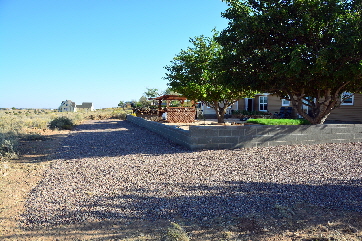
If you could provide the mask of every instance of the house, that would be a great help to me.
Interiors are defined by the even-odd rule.
[[[197,104],[197,117],[202,116],[207,119],[214,119],[216,118],[215,109],[206,105],[201,102]],[[234,104],[227,108],[226,113],[226,115],[230,115],[232,114],[232,110],[239,110],[239,102],[234,103]]]
[[[76,105],[77,110],[93,111],[95,110],[93,106],[93,103],[91,102],[82,102],[82,105]]]
[[[64,100],[66,101],[62,101],[62,102],[58,109],[59,112],[76,112],[76,107],[75,102],[73,102],[70,100]]]
[[[267,112],[273,114],[280,112],[281,107],[285,107],[286,110],[289,107],[292,111],[292,116],[296,118],[299,117],[295,110],[293,110],[290,102],[277,96],[266,93],[260,93],[256,94],[254,98],[246,98],[238,100],[235,104],[228,108],[226,114],[230,115],[232,110],[241,110],[256,111]],[[328,117],[327,121],[355,122],[362,122],[362,94],[355,94],[350,98],[345,100],[339,108],[334,109]],[[199,103],[198,108],[198,117],[201,113],[205,118],[216,118],[215,111],[214,109],[206,106],[206,105]],[[304,111],[308,112],[308,108],[306,105]]]
[[[242,99],[238,101],[238,109],[241,110],[257,111],[268,112],[272,114],[279,112],[281,107],[287,108],[292,106],[290,102],[277,96],[266,93],[262,93],[255,95],[255,98],[250,98]],[[334,109],[328,117],[326,121],[337,121],[362,122],[362,94],[355,94],[350,98],[345,100],[339,108]],[[293,111],[293,116],[298,118],[296,111]],[[308,107],[305,105],[305,111],[308,112]]]
[[[77,112],[78,110],[93,111],[95,110],[92,102],[83,102],[82,105],[76,105],[74,101],[73,103],[71,100],[65,100],[67,101],[62,101],[62,102],[58,109],[59,112]]]

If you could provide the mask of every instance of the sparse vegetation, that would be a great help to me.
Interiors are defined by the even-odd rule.
[[[59,117],[57,117],[50,122],[49,124],[49,128],[53,130],[56,129],[70,130],[73,129],[74,125],[73,121],[70,118],[63,116]]]
[[[166,233],[163,239],[165,241],[189,241],[190,239],[187,234],[184,230],[179,224],[172,222],[171,221],[171,226],[168,228]]]
[[[15,108],[11,109],[0,110],[0,160],[7,158],[16,158],[17,148],[19,140],[42,140],[45,138],[40,134],[44,131],[50,129],[61,129],[70,130],[73,126],[78,124],[87,119],[91,119],[95,120],[115,118],[116,119],[125,119],[126,115],[133,111],[121,108],[112,108],[99,110],[92,112],[58,112],[57,110],[37,109],[24,109],[20,110]]]
[[[10,134],[6,133],[0,133],[0,160],[4,158],[13,158],[17,156],[15,151],[15,147],[17,142],[17,138],[14,136]]]
[[[118,220],[106,220],[98,222],[86,221],[68,225],[54,226],[36,229],[27,229],[19,225],[19,218],[24,209],[24,204],[30,192],[43,178],[43,173],[53,162],[52,154],[58,149],[60,141],[59,136],[60,131],[47,131],[50,135],[43,141],[31,141],[32,138],[37,139],[38,135],[28,135],[29,140],[22,142],[21,152],[18,160],[9,160],[0,163],[0,217],[0,236],[6,240],[28,240],[124,240],[128,241],[143,240],[259,240],[299,241],[305,240],[361,240],[362,215],[358,212],[341,209],[330,209],[308,203],[300,202],[290,205],[278,203],[270,210],[274,212],[269,215],[257,215],[245,216],[241,213],[238,217],[217,217],[205,219],[199,223],[192,220],[177,217],[173,220],[174,224],[162,219],[150,221],[132,219]],[[88,193],[94,196],[94,191]],[[350,156],[344,152],[343,155]]]

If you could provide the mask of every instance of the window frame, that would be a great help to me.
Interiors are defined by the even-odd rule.
[[[282,106],[288,106],[289,108],[290,104],[290,101],[285,99],[282,99]],[[285,103],[286,101],[287,103],[288,104]]]
[[[354,93],[347,92],[343,92],[341,95],[341,102],[342,100],[343,102],[341,103],[341,105],[349,106],[353,106],[354,104]],[[351,95],[350,98],[346,99],[344,101],[343,101],[343,98],[344,95]],[[351,99],[351,102],[349,103],[345,103],[346,100],[349,100],[347,99]]]
[[[268,111],[268,96],[264,95],[263,96],[259,96],[259,111],[266,112]],[[264,100],[262,103],[261,100],[262,98],[265,99],[266,102],[264,104]],[[263,109],[260,108],[263,106]]]

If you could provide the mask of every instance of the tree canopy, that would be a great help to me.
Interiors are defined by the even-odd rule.
[[[124,110],[126,103],[124,101],[120,101],[118,104],[118,106],[123,108]]]
[[[223,16],[229,20],[229,25],[216,40],[223,46],[228,75],[229,75],[228,84],[232,84],[236,88],[243,88],[249,86],[262,92],[268,92],[290,100],[293,106],[302,116],[313,124],[323,123],[332,110],[340,105],[343,98],[342,93],[346,92],[355,93],[362,91],[362,40],[361,1],[345,0],[250,0],[227,0],[229,7]],[[312,110],[308,113],[303,113],[303,104],[308,106]]]
[[[175,91],[183,95],[191,100],[202,102],[208,106],[214,108],[217,114],[218,122],[224,122],[224,116],[227,108],[244,96],[251,93],[249,90],[230,88],[226,82],[221,80],[225,77],[224,72],[221,67],[222,65],[223,54],[222,47],[214,40],[218,33],[214,30],[214,35],[210,37],[201,36],[189,39],[192,44],[192,47],[188,47],[187,50],[183,50],[171,61],[171,65],[164,67],[168,71],[165,78],[169,81],[168,85]]]
[[[147,88],[147,90],[148,91],[144,92],[144,96],[148,98],[152,98],[157,97],[160,95],[159,90],[155,88]]]

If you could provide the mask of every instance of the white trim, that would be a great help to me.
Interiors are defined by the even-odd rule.
[[[343,97],[342,96],[349,95],[350,95],[350,98],[349,98],[343,101],[345,101],[349,99],[351,99],[351,102],[346,102],[348,103],[342,102],[341,105],[346,105],[353,106],[354,104],[354,94],[353,94],[349,92],[344,92],[341,94],[341,102]]]
[[[290,104],[290,101],[285,99],[282,99],[282,106],[288,106],[289,108]]]
[[[252,101],[250,108],[252,112],[254,109],[254,104],[255,98],[244,98],[244,106],[245,108],[243,109],[248,110],[249,108],[248,101],[251,100],[251,103]]]
[[[266,112],[268,111],[267,106],[268,108],[268,99],[267,95],[262,95],[264,96],[259,96],[259,108],[258,106],[259,111]],[[261,103],[261,98],[266,98],[266,103]],[[266,107],[265,111],[264,108],[262,111],[260,107],[261,107],[261,105],[263,105],[265,109],[265,105]]]

